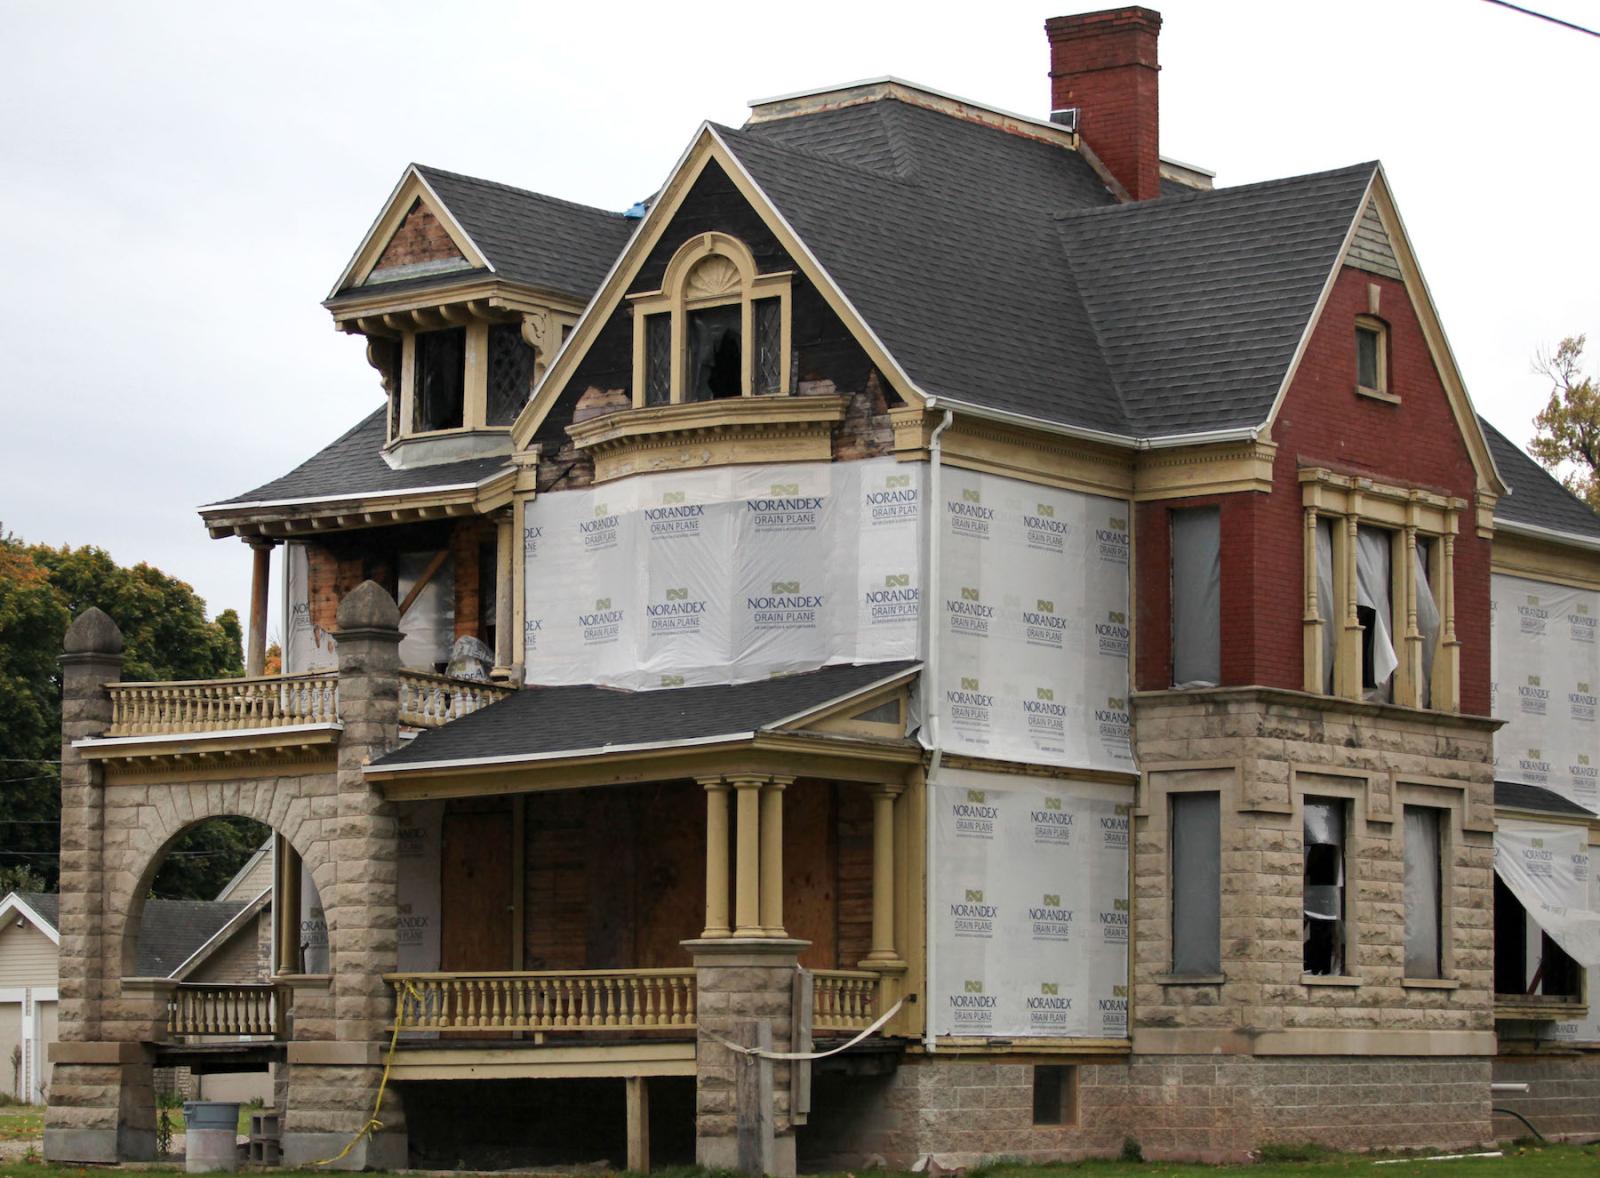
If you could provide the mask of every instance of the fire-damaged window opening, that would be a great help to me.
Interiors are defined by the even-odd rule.
[[[1074,1126],[1078,1120],[1076,1067],[1069,1065],[1049,1065],[1039,1064],[1033,1066],[1033,1124],[1041,1126]]]
[[[1220,932],[1220,795],[1216,792],[1189,792],[1172,794],[1170,804],[1171,822],[1173,974],[1179,976],[1214,976],[1221,973]]]
[[[671,398],[671,315],[667,313],[648,315],[645,319],[646,344],[644,404],[649,405],[663,405],[669,403]]]
[[[1220,682],[1220,509],[1212,506],[1173,510],[1170,515],[1173,684],[1179,687],[1211,687]]]
[[[490,327],[488,333],[487,425],[511,425],[527,401],[534,382],[536,353],[523,339],[520,326],[516,324],[499,324]]]
[[[1306,797],[1303,804],[1303,971],[1309,974],[1341,977],[1345,972],[1346,944],[1346,803],[1337,799],[1321,799]]]
[[[1497,873],[1494,878],[1494,987],[1497,995],[1512,997],[1532,995],[1578,1000],[1583,996],[1582,967],[1546,932],[1529,919],[1526,908]]]
[[[1393,642],[1392,578],[1391,572],[1392,533],[1384,529],[1364,526],[1357,529],[1357,619],[1362,628],[1362,684],[1364,697],[1370,702],[1387,702],[1393,700],[1393,674],[1399,663]]]
[[[691,311],[687,315],[689,354],[687,401],[700,401],[738,397],[742,395],[741,305],[733,304]]]
[[[461,428],[464,423],[464,381],[466,328],[450,329],[416,334],[415,343],[413,430],[419,433]]]
[[[1442,851],[1443,811],[1432,807],[1404,806],[1403,811],[1404,840],[1403,854],[1404,977],[1416,979],[1436,979],[1442,977]]]

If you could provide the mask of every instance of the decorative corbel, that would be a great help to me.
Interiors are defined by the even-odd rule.
[[[561,341],[561,326],[548,310],[536,310],[522,313],[521,334],[524,342],[535,351],[535,380],[541,380],[551,360],[559,349]]]
[[[401,352],[400,341],[383,337],[367,336],[366,360],[380,375],[382,386],[387,396],[392,399],[398,396]]]

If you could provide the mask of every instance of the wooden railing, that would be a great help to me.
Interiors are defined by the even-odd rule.
[[[438,727],[488,706],[512,694],[514,689],[503,685],[461,680],[442,675],[406,670],[400,674],[400,720],[402,724],[423,728]]]
[[[877,973],[866,971],[834,970],[815,970],[814,978],[813,1028],[818,1031],[858,1031],[870,1026],[878,1014],[877,1008],[880,978]]]
[[[106,737],[208,732],[332,723],[338,719],[337,675],[331,671],[298,675],[190,681],[108,684],[113,710]]]
[[[182,983],[175,988],[168,1003],[168,1033],[174,1037],[209,1036],[245,1036],[278,1037],[284,1025],[283,1010],[286,993],[273,984],[196,984]]]
[[[631,1030],[693,1031],[695,1024],[695,975],[692,969],[634,969],[624,970],[482,973],[432,973],[384,975],[395,992],[395,1023],[400,1029],[448,1032],[485,1030],[571,1032]]]

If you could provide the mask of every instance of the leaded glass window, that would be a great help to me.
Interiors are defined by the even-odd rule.
[[[520,326],[516,324],[491,325],[488,335],[488,356],[487,425],[510,425],[527,401],[534,382],[536,353],[522,338]]]
[[[646,317],[645,405],[667,404],[670,400],[671,348],[671,314],[657,314]]]
[[[755,392],[759,394],[774,393],[780,391],[783,365],[781,301],[776,298],[758,300],[754,305],[756,346]]]

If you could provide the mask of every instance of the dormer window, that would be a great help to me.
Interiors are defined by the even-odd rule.
[[[537,352],[524,340],[521,324],[512,323],[492,325],[488,330],[487,425],[502,426],[512,424],[528,399],[536,379]]]
[[[413,399],[413,433],[423,433],[459,429],[464,426],[467,329],[453,328],[444,330],[418,333],[415,340],[414,392]]]
[[[782,395],[790,392],[790,271],[758,275],[752,253],[739,240],[721,233],[705,233],[688,241],[668,263],[660,290],[632,296],[635,319],[634,364],[634,405],[640,407],[691,403],[760,395]]]

